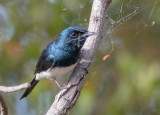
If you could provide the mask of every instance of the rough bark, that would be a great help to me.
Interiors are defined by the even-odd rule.
[[[66,115],[69,110],[73,107],[77,100],[80,95],[81,90],[84,84],[91,64],[94,57],[100,41],[102,37],[102,34],[104,21],[106,14],[107,9],[111,1],[112,0],[94,0],[92,7],[88,30],[92,32],[96,32],[97,34],[94,36],[87,38],[87,40],[82,49],[81,55],[81,59],[77,66],[74,70],[66,86],[67,88],[60,91],[56,96],[54,101],[52,105],[46,114],[47,115]]]

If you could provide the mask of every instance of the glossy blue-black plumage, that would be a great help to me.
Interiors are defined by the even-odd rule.
[[[67,67],[70,68],[69,66],[73,65],[74,64],[79,60],[79,56],[80,50],[82,47],[87,37],[95,34],[96,33],[86,31],[85,29],[78,27],[70,27],[62,31],[58,39],[57,39],[48,45],[43,51],[37,63],[35,73],[36,74],[34,79],[30,82],[31,86],[30,87],[26,89],[24,93],[20,99],[21,99],[29,95],[33,89],[39,81],[41,79],[49,77],[57,77],[55,76],[50,74],[50,73],[52,70],[56,70],[56,76],[57,75],[58,75],[57,73],[62,73],[64,70],[64,73],[68,71]],[[64,68],[64,66],[65,67],[65,71]],[[61,68],[62,68],[64,69],[60,69]]]
[[[83,35],[88,32],[84,29],[79,27],[70,27],[64,30],[63,30],[58,39],[49,44],[43,51],[40,57],[36,66],[36,68],[35,73],[39,73],[39,72],[48,70],[49,68],[60,67],[66,67],[76,63],[77,62],[79,58],[79,54],[80,50],[82,47],[85,41],[87,36],[83,36]],[[74,37],[70,34],[75,33],[77,34],[77,37]]]

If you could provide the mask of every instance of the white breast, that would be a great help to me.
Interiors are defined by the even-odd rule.
[[[43,71],[39,73],[36,74],[36,80],[39,80],[47,78],[57,77],[62,76],[66,73],[72,70],[73,68],[74,70],[74,68],[77,64],[76,62],[75,64],[67,67],[60,68],[56,67],[57,68],[48,69],[47,71]]]

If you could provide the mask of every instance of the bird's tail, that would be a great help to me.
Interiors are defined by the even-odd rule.
[[[31,81],[30,85],[31,83],[31,86],[25,90],[24,94],[21,96],[20,100],[24,98],[25,97],[26,97],[30,94],[33,89],[37,84],[39,81],[35,79],[36,77]]]

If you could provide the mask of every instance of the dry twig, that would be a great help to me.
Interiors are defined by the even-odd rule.
[[[5,87],[7,86],[0,86],[0,92],[15,92],[26,88],[30,87],[30,84],[28,83],[23,83],[25,84],[21,84],[17,86]]]
[[[2,96],[1,92],[6,92],[4,93],[9,92],[15,92],[26,88],[30,87],[30,84],[29,83],[25,83],[17,86],[12,86],[8,87],[4,86],[0,86],[0,115],[8,115],[8,108],[3,96]]]

